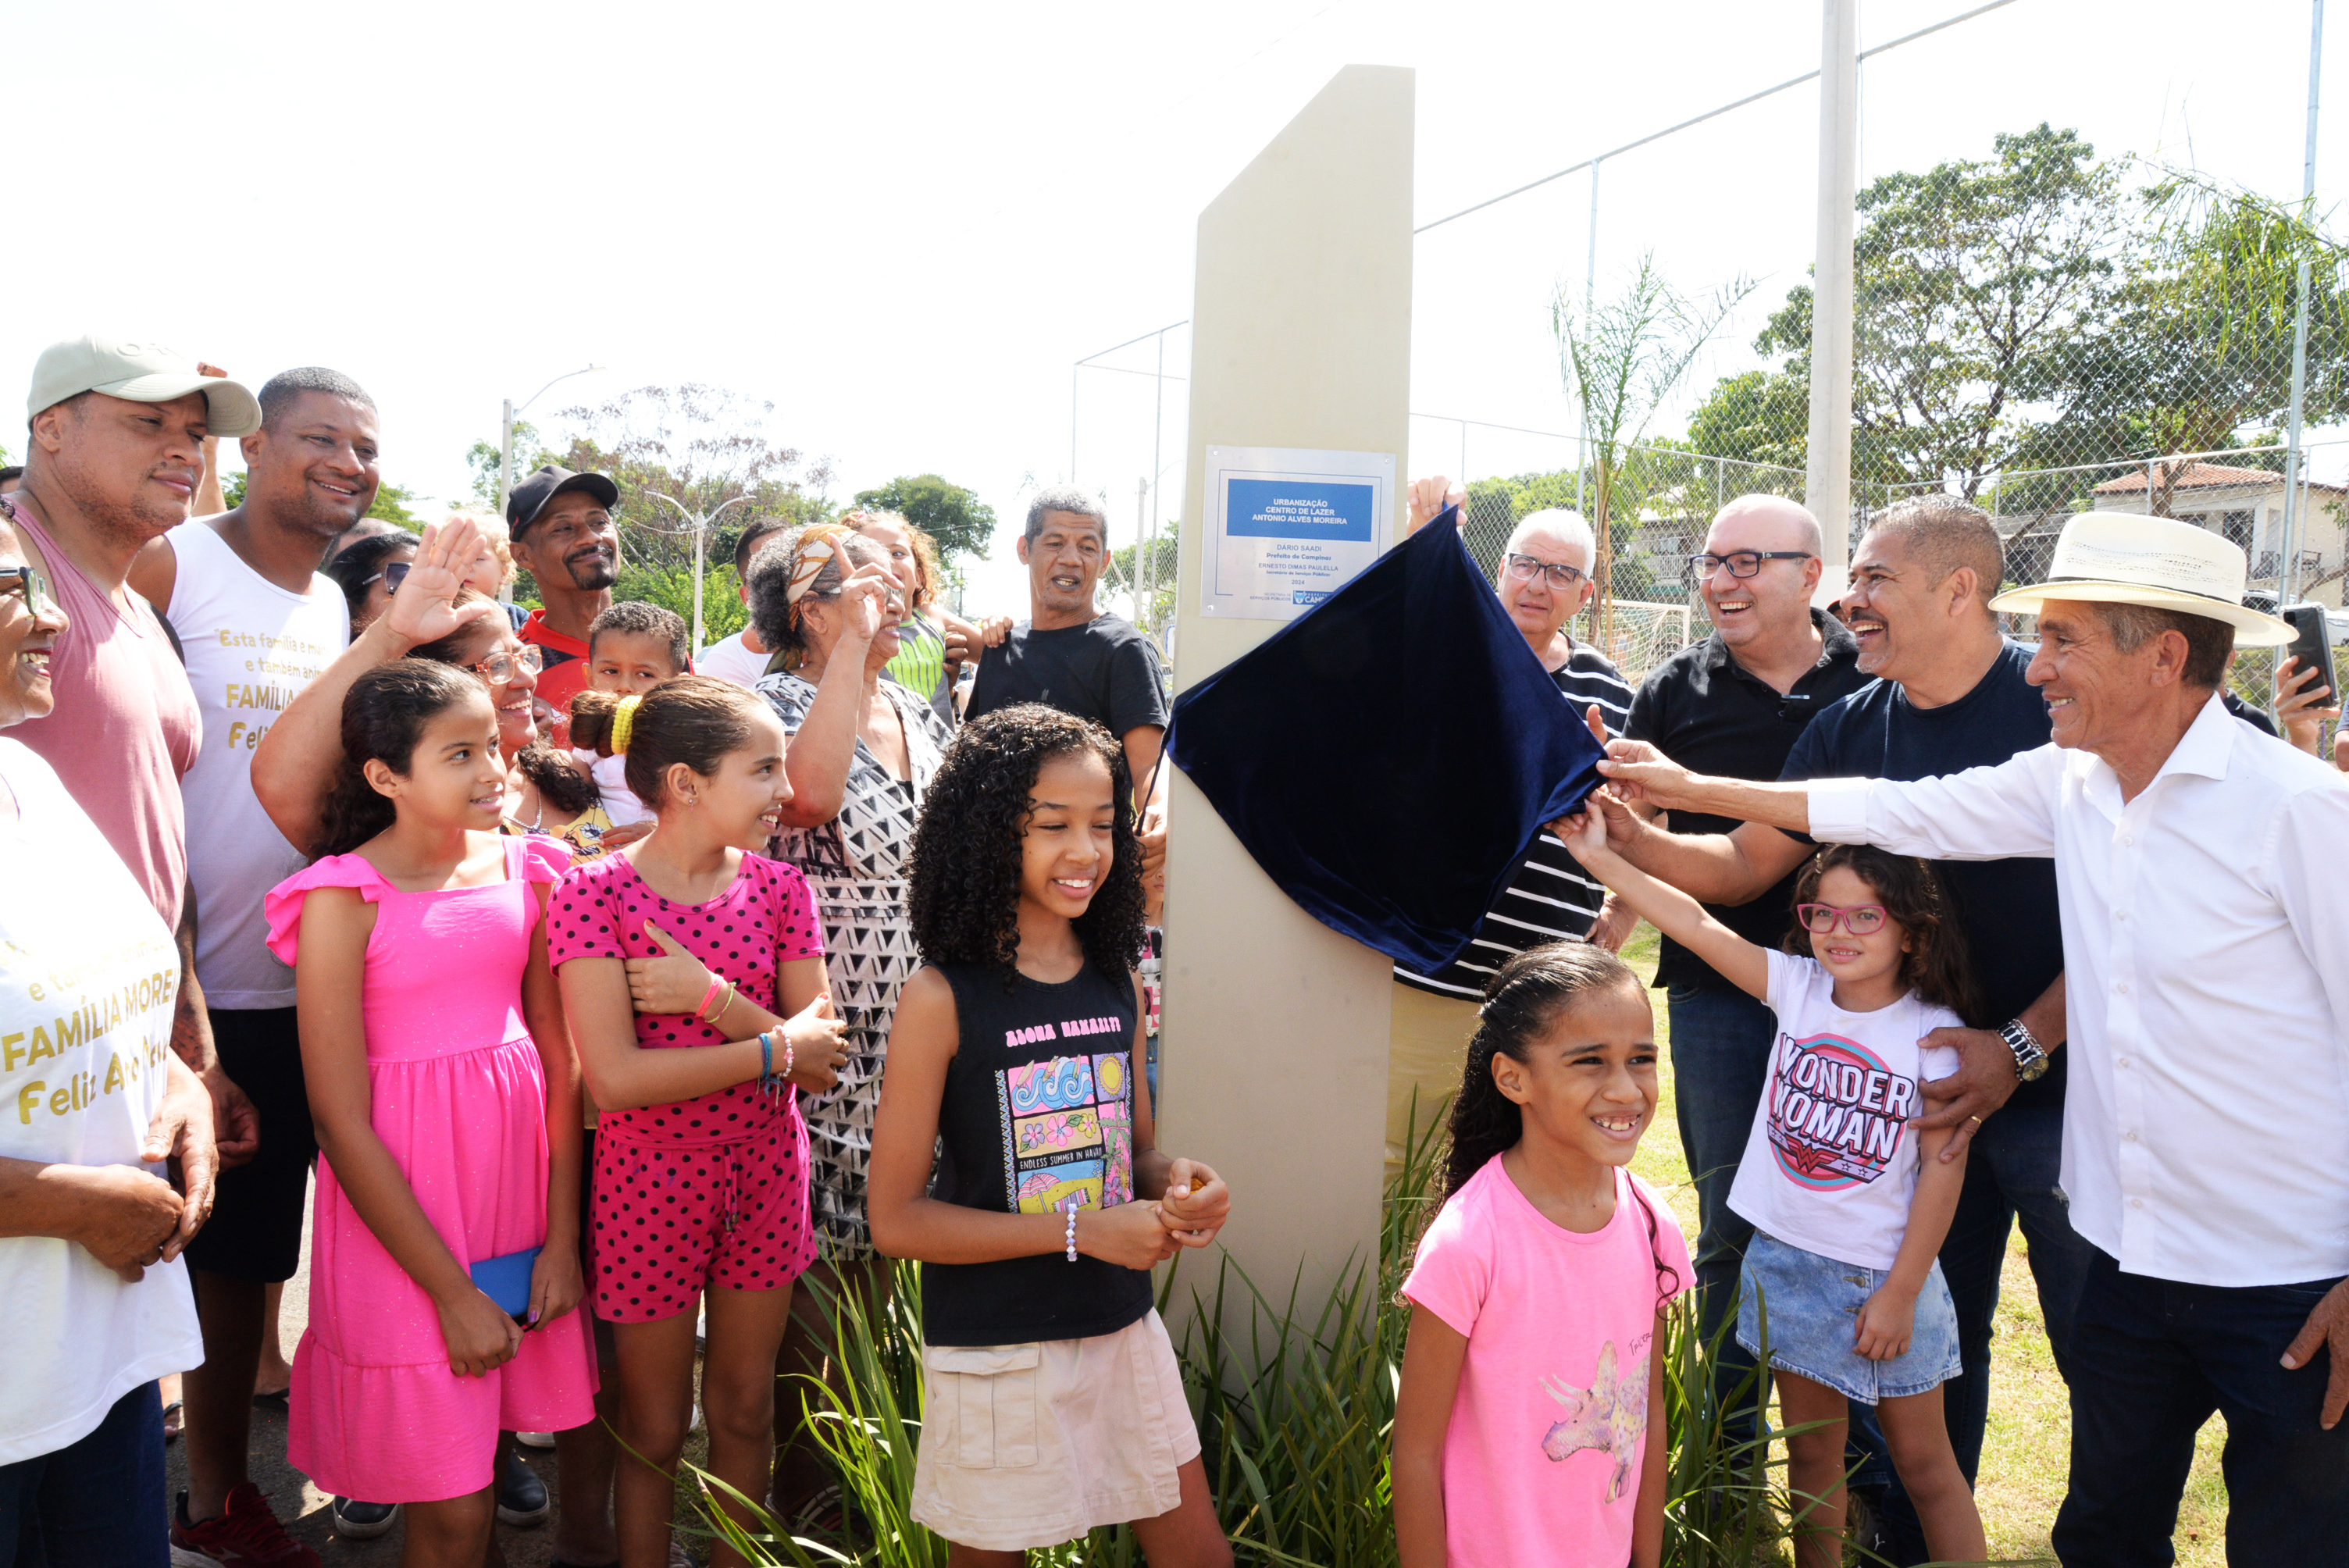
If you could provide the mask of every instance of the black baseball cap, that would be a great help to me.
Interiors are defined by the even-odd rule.
[[[609,477],[597,473],[577,473],[556,465],[545,465],[514,486],[510,493],[506,511],[510,535],[518,540],[556,495],[572,490],[585,490],[607,510],[616,505],[620,495],[616,485]]]

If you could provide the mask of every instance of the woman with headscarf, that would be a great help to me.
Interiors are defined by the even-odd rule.
[[[812,1213],[823,1254],[810,1276],[829,1288],[885,1289],[886,1267],[877,1267],[864,1210],[866,1172],[886,1042],[900,986],[920,962],[907,918],[905,861],[926,789],[951,737],[924,696],[885,676],[884,669],[899,652],[909,595],[881,546],[841,523],[812,524],[762,550],[750,569],[750,605],[757,634],[786,666],[758,684],[791,735],[785,765],[793,789],[772,853],[798,869],[812,886],[823,921],[830,994],[847,1027],[838,1087],[803,1109],[810,1136]],[[796,1512],[823,1483],[812,1454],[786,1450],[776,1491],[787,1516]],[[826,1330],[812,1314],[796,1318],[783,1355],[785,1371],[821,1365]]]

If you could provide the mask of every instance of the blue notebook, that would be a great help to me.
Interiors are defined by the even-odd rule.
[[[472,1264],[470,1272],[473,1283],[497,1305],[519,1321],[527,1321],[534,1265],[543,1247],[533,1247]]]

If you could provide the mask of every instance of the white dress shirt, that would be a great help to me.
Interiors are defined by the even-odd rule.
[[[1853,779],[1813,782],[1809,800],[1811,836],[1936,859],[2054,856],[2067,969],[2069,1076],[2061,1171],[2074,1228],[2129,1273],[2196,1284],[2245,1286],[2322,1281],[2349,1274],[2349,895],[2339,868],[2349,849],[2349,787],[2333,769],[2233,719],[2214,696],[2145,790],[2125,805],[2113,769],[2094,754],[2046,746],[1994,767],[1907,783]]]

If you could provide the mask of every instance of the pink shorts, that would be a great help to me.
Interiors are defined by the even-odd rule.
[[[615,1324],[658,1321],[693,1307],[707,1286],[755,1291],[785,1288],[812,1264],[817,1251],[809,1214],[807,1156],[804,1126],[795,1115],[740,1139],[708,1145],[638,1144],[612,1136],[608,1127],[596,1137],[591,1240],[596,1317]]]

